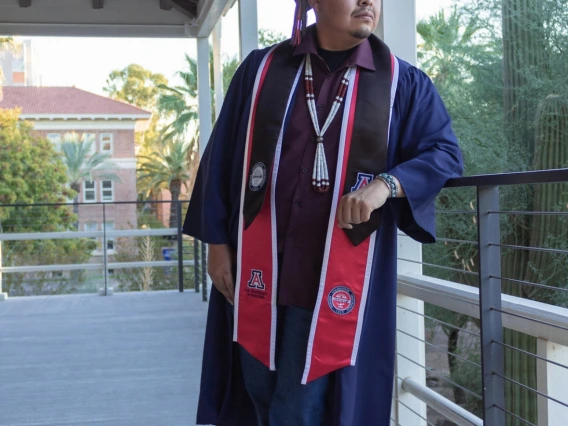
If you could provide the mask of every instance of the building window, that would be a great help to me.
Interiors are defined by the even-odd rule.
[[[114,185],[113,181],[109,180],[104,180],[102,181],[101,182],[101,201],[106,202],[110,202],[114,201]]]
[[[59,152],[61,147],[60,148],[61,142],[61,137],[60,133],[48,133],[47,135],[47,139],[52,143],[55,149],[55,150]]]
[[[91,155],[96,153],[96,134],[94,133],[83,133],[82,136],[82,140],[85,144],[90,142],[90,147],[89,154],[91,154]]]
[[[92,203],[96,202],[96,191],[95,182],[93,181],[84,181],[83,184],[83,201],[86,203]]]
[[[114,250],[115,248],[115,242],[114,237],[109,237],[107,234],[106,239],[107,250]],[[105,225],[105,229],[107,232],[115,229],[115,225],[114,222],[106,222]]]
[[[97,231],[98,229],[98,227],[97,222],[86,222],[84,225],[84,231],[88,232],[91,231]],[[98,245],[96,237],[89,237],[90,240],[94,241]]]
[[[113,149],[113,134],[111,133],[101,133],[100,136],[100,152],[105,153],[111,153],[112,155]]]

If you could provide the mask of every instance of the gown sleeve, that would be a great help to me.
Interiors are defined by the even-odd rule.
[[[238,68],[229,86],[221,111],[201,160],[184,223],[183,232],[209,244],[226,244],[230,241],[228,232],[230,210],[229,199],[231,172],[235,150],[238,145],[237,137],[242,117],[246,112],[259,62],[258,58],[262,55],[262,51],[253,51]]]
[[[398,97],[400,103],[401,119],[399,126],[403,129],[400,134],[397,156],[401,162],[388,172],[398,179],[406,194],[406,198],[390,199],[399,229],[420,243],[432,243],[436,242],[435,199],[448,180],[463,175],[463,162],[462,155],[452,128],[451,120],[442,100],[430,78],[417,68],[410,67],[401,80]]]

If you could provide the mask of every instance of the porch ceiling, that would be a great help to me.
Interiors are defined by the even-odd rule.
[[[38,36],[81,36],[104,37],[148,37],[152,38],[183,37],[207,37],[219,19],[234,4],[236,0],[0,0],[0,34],[5,35]]]

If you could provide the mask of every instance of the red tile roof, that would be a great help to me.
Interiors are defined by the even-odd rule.
[[[23,114],[67,114],[71,115],[86,114],[109,115],[130,115],[149,114],[151,113],[123,102],[118,101],[73,87],[44,87],[22,86],[8,86],[3,88],[3,96],[0,100],[0,108],[10,109],[21,108]]]

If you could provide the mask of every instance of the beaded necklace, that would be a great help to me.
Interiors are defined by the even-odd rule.
[[[329,114],[322,129],[320,130],[315,101],[315,93],[313,85],[313,74],[310,54],[307,54],[305,64],[305,84],[306,98],[308,107],[316,135],[317,145],[312,178],[312,185],[315,191],[319,193],[324,193],[328,191],[330,187],[329,175],[323,143],[323,137],[336,115],[346,95],[349,82],[349,74],[354,67],[349,67],[346,71],[343,77]]]

